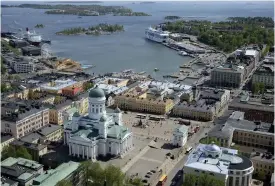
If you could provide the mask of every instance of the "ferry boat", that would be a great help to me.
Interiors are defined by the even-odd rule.
[[[31,44],[36,46],[40,45],[41,41],[42,43],[42,39],[41,35],[39,35],[34,32],[30,32],[28,28],[26,28],[26,35],[25,33],[24,38]]]
[[[161,43],[166,42],[169,36],[169,32],[163,31],[160,29],[155,29],[151,27],[147,28],[145,31],[145,35],[147,39],[155,42]]]

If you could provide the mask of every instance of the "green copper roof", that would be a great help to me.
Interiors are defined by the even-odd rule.
[[[70,175],[75,171],[76,171],[80,164],[80,163],[75,162],[71,161],[70,162],[62,164],[55,169],[51,170],[49,170],[40,175],[33,180],[36,185],[43,186],[53,186],[57,184],[60,181],[66,178]]]
[[[115,125],[111,126],[109,129],[108,127],[108,132],[107,137],[118,139],[120,139],[124,138],[127,133],[128,133],[128,129],[124,126]]]
[[[91,89],[89,93],[89,97],[94,98],[100,98],[105,97],[105,95],[104,91],[96,86],[95,88]]]

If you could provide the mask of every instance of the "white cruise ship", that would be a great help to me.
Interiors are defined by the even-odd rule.
[[[162,43],[162,42],[166,42],[167,38],[168,40],[169,32],[160,30],[161,29],[155,29],[151,27],[147,28],[145,31],[145,35],[147,39],[157,42]]]

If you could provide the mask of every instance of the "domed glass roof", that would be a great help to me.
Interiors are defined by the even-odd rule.
[[[91,90],[90,89],[89,96],[89,97],[94,98],[100,98],[105,97],[105,95],[104,91],[97,86],[96,87]]]
[[[211,145],[206,145],[204,149],[207,151],[214,152],[220,152],[221,151],[220,147],[214,144],[209,144]]]

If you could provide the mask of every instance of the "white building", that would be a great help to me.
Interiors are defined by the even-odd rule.
[[[195,175],[208,174],[220,180],[224,181],[226,186],[251,186],[252,182],[252,174],[254,170],[252,162],[246,157],[237,155],[237,150],[226,148],[221,148],[214,144],[207,145],[199,144],[195,150],[190,154],[187,161],[184,166],[184,174],[191,174]]]
[[[103,90],[97,87],[96,87],[90,91],[89,96],[89,111],[87,116],[80,116],[78,112],[75,112],[73,116],[71,121],[66,121],[64,125],[64,143],[69,146],[69,154],[73,156],[81,157],[82,158],[95,160],[99,156],[113,155],[114,156],[121,156],[128,152],[133,146],[132,139],[132,132],[128,131],[130,130],[123,125],[122,120],[122,114],[120,110],[116,107],[115,113],[109,114],[106,113],[105,104],[106,98]]]
[[[173,145],[178,147],[182,147],[186,144],[188,135],[188,129],[189,127],[184,125],[180,125],[182,126],[177,127],[173,133]]]
[[[26,73],[33,72],[35,69],[35,65],[31,62],[27,62],[21,61],[23,62],[15,62],[13,65],[13,67],[16,73]]]

